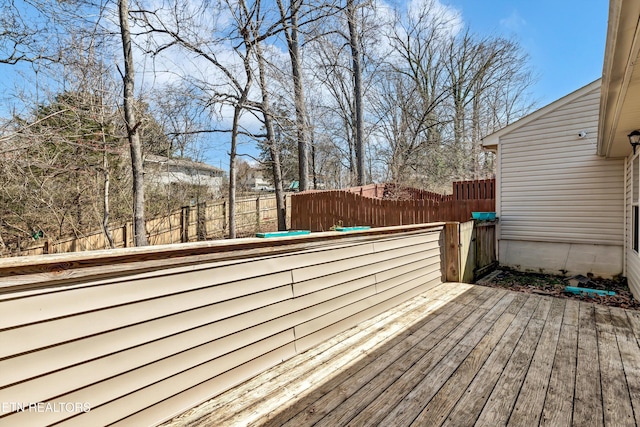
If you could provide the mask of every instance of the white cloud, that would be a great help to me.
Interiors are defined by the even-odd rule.
[[[422,16],[432,23],[442,27],[443,31],[446,31],[453,35],[459,33],[464,28],[464,22],[462,16],[461,11],[452,6],[445,5],[438,0],[411,0],[408,5],[408,15],[415,20]]]
[[[521,17],[517,10],[514,10],[511,15],[506,18],[500,19],[500,25],[505,28],[512,31],[517,32],[523,27],[527,25],[527,23],[525,19]]]

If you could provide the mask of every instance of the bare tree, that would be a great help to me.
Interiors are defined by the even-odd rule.
[[[358,7],[353,0],[347,0],[346,5],[346,18],[348,23],[349,45],[351,53],[351,59],[352,65],[351,72],[353,80],[354,100],[354,136],[356,164],[356,184],[360,186],[365,184],[365,177],[364,120],[363,92],[362,77],[361,54],[361,46],[359,30],[357,27],[357,19],[356,14]]]
[[[140,122],[137,121],[134,106],[135,101],[134,84],[135,74],[129,20],[129,7],[128,0],[118,0],[119,20],[120,29],[124,59],[124,74],[122,75],[124,87],[123,93],[124,97],[124,111],[127,134],[129,142],[132,167],[133,185],[134,240],[136,246],[144,246],[148,245],[145,227],[144,202],[144,178],[142,145],[140,140],[139,131]]]
[[[300,191],[306,191],[309,187],[308,181],[309,177],[309,142],[306,107],[305,100],[299,36],[300,32],[298,18],[302,1],[300,0],[291,0],[288,9],[285,9],[282,0],[277,0],[278,7],[280,12],[282,29],[286,38],[291,65],[292,76],[294,91],[294,102],[296,114],[296,125],[298,144],[298,153],[299,187]]]

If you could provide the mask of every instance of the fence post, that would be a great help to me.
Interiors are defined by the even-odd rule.
[[[44,242],[43,250],[43,254],[49,254],[49,239],[46,239]]]
[[[183,206],[181,212],[181,242],[185,243],[189,241],[189,222],[190,210],[190,206]]]
[[[222,238],[225,238],[227,227],[227,204],[226,200],[224,200],[222,206]]]
[[[459,252],[460,242],[459,223],[455,222],[447,222],[444,227],[445,237],[444,245],[445,255],[445,280],[449,282],[460,282],[461,279],[460,274],[460,256]]]
[[[256,230],[257,232],[261,231],[261,224],[260,205],[260,196],[259,194],[256,198]]]
[[[206,221],[206,209],[207,203],[203,202],[197,205],[197,231],[198,241],[202,241],[206,240],[207,236]]]

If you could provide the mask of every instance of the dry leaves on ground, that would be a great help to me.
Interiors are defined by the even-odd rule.
[[[617,307],[628,309],[640,310],[640,302],[634,298],[627,285],[626,280],[614,280],[588,277],[588,286],[580,286],[594,289],[612,291],[617,292],[614,296],[586,295],[576,295],[565,290],[565,286],[570,285],[568,277],[531,273],[524,273],[506,269],[496,271],[477,281],[478,285],[511,289],[515,291],[564,298],[568,298],[591,302],[608,306]]]

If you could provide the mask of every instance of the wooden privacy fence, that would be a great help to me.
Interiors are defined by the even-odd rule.
[[[191,242],[225,238],[228,234],[229,205],[226,200],[211,202],[205,202],[192,206],[186,206],[163,217],[146,220],[146,230],[150,245],[158,245]],[[277,212],[275,195],[262,195],[253,197],[237,199],[236,204],[236,232],[238,236],[247,236],[259,232],[277,230]],[[43,239],[16,251],[3,253],[2,256],[20,256],[75,252],[91,250],[108,249],[109,244],[103,232],[97,231],[81,237],[72,237],[56,240]],[[133,246],[133,227],[131,221],[124,224],[110,227],[115,247],[120,248]],[[290,204],[288,194],[285,201],[288,208]]]
[[[414,189],[404,189],[405,193],[411,193],[411,200],[396,200],[361,196],[360,194],[380,193],[380,187],[372,185],[360,191],[353,191],[356,189],[305,192],[293,195],[291,201],[291,228],[315,231],[324,231],[336,226],[367,226],[378,227],[425,223],[441,221],[454,221],[463,222],[471,219],[471,212],[477,211],[482,212],[495,211],[495,180],[480,180],[453,183],[453,195],[442,195]]]

